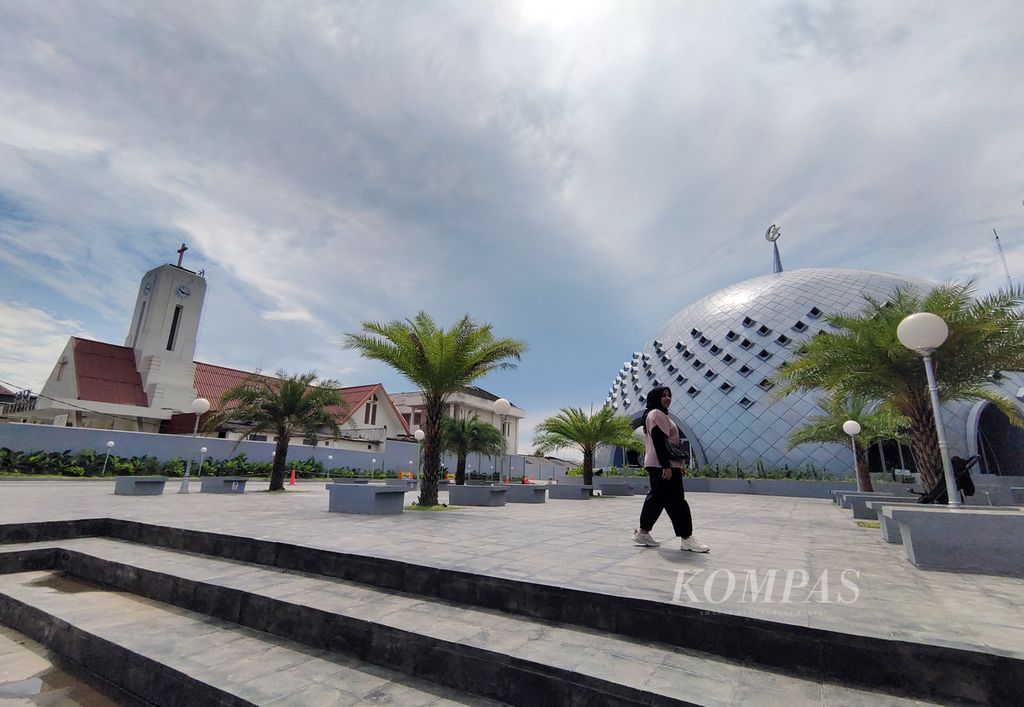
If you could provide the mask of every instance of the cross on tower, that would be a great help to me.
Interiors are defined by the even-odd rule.
[[[179,255],[177,266],[180,267],[182,266],[183,257],[185,252],[189,249],[183,242],[177,252]]]

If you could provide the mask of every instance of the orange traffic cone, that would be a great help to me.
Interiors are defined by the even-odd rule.
[[[295,483],[296,471],[294,467],[291,472],[290,481],[289,480],[289,485],[295,485]]]

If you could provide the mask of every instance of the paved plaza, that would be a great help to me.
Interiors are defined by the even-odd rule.
[[[394,516],[364,516],[327,513],[328,497],[323,482],[302,482],[283,494],[260,493],[266,484],[255,481],[244,495],[200,495],[197,481],[188,495],[176,495],[178,483],[171,481],[162,497],[113,496],[113,481],[18,481],[0,482],[0,523],[108,517],[251,537],[658,602],[698,603],[709,609],[823,629],[1024,657],[1024,580],[919,570],[906,560],[904,547],[883,542],[877,529],[859,527],[850,516],[827,500],[705,493],[689,494],[697,535],[713,549],[707,556],[680,552],[664,516],[652,533],[666,543],[659,549],[637,548],[629,542],[643,499],[639,496],[459,509],[439,512],[407,512]],[[730,577],[739,582],[752,570],[762,580],[772,569],[778,573],[773,601],[754,601],[738,587],[729,592]],[[787,577],[792,586],[788,601],[780,600]],[[679,571],[685,579],[702,570],[682,591]]]

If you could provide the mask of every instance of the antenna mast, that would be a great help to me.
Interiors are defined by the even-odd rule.
[[[996,229],[993,228],[993,232],[995,236],[995,242],[1001,258],[1008,286],[1008,291],[1013,291],[1013,286],[1012,279],[1010,275],[1005,257]]]

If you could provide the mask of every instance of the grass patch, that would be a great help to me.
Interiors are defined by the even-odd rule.
[[[858,520],[856,523],[858,527],[867,528],[880,529],[880,522],[876,521]]]
[[[456,506],[450,506],[445,504],[430,506],[424,506],[417,504],[412,504],[404,507],[405,510],[418,511],[438,511],[457,510],[462,509],[462,507]]]

